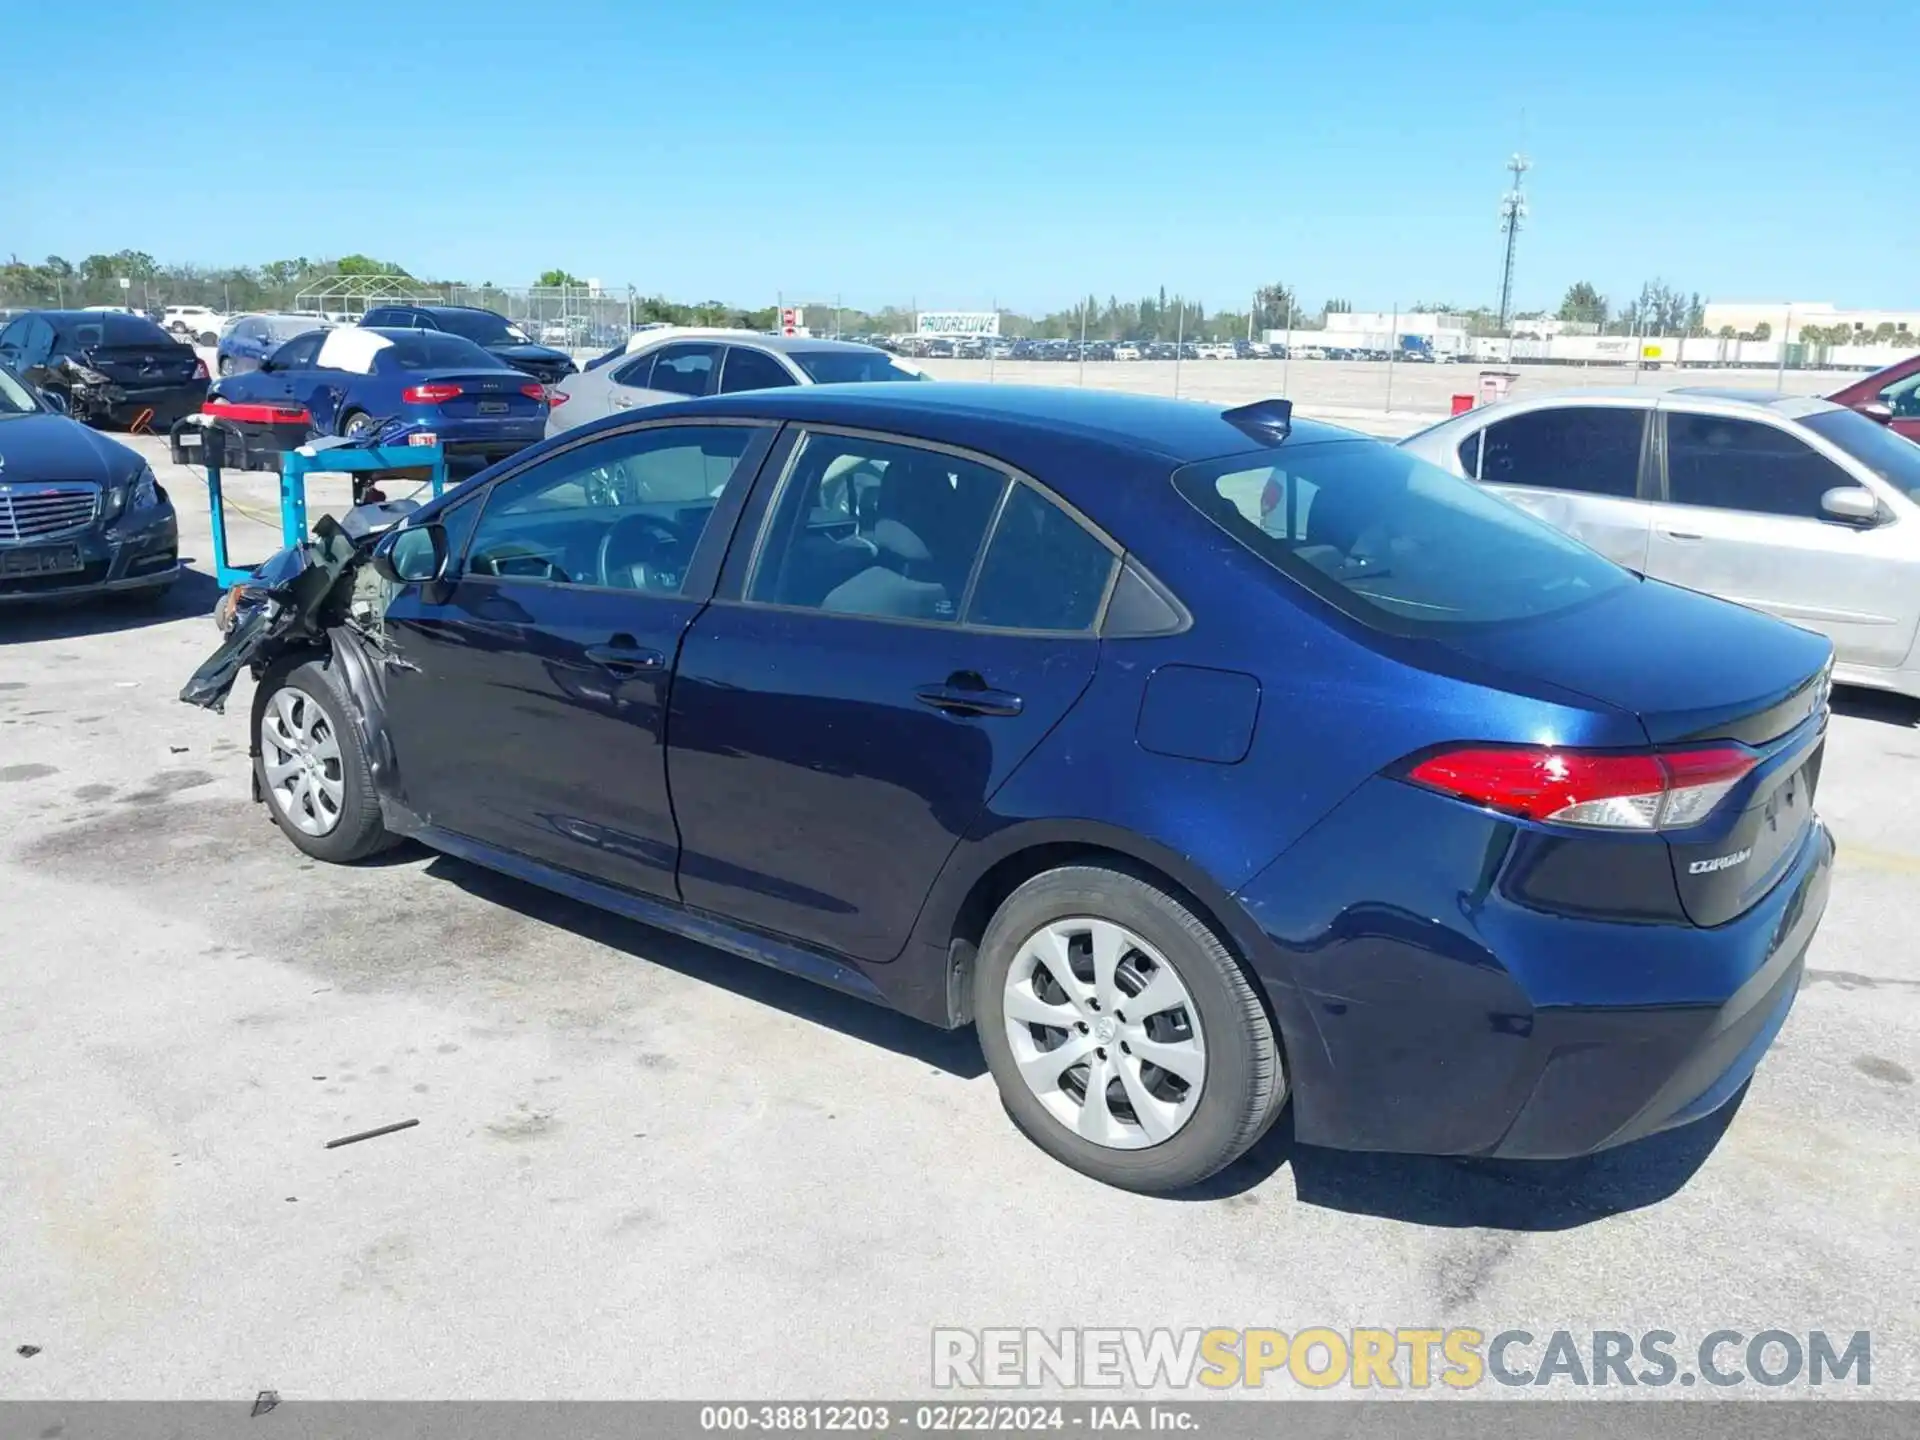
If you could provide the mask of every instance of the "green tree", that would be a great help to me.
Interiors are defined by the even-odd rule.
[[[1348,314],[1353,312],[1352,302],[1339,298],[1327,299],[1322,308],[1322,314]]]
[[[564,269],[550,269],[542,272],[536,282],[536,286],[542,288],[577,287],[585,283]]]
[[[1604,327],[1608,318],[1608,302],[1590,282],[1580,281],[1570,286],[1564,295],[1556,317],[1565,322],[1593,324]]]
[[[1254,324],[1257,330],[1282,330],[1289,326],[1299,308],[1296,295],[1290,286],[1277,282],[1259,288],[1255,293]]]

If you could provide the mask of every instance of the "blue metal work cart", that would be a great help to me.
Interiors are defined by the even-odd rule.
[[[296,546],[308,540],[307,477],[310,473],[347,473],[353,477],[355,504],[372,484],[382,480],[429,485],[435,498],[444,492],[446,477],[445,451],[438,443],[361,447],[357,446],[299,447],[280,454],[279,503],[282,547]],[[243,583],[253,575],[254,565],[235,565],[229,555],[222,476],[226,460],[227,435],[221,426],[202,427],[201,454],[187,461],[201,463],[206,471],[216,578],[223,588]]]

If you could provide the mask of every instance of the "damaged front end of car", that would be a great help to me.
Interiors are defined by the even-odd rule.
[[[324,515],[314,524],[312,539],[277,553],[221,598],[213,617],[225,640],[192,674],[178,697],[186,703],[224,714],[228,697],[244,670],[256,681],[250,752],[257,760],[260,707],[268,688],[258,683],[274,671],[318,659],[336,668],[354,707],[378,781],[392,772],[383,721],[384,668],[389,656],[384,620],[386,609],[398,588],[372,561],[379,542],[417,508],[410,500],[357,507],[340,522]],[[254,799],[261,800],[257,766],[254,773]]]

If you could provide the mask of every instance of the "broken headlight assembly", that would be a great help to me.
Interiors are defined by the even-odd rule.
[[[143,464],[133,478],[108,486],[103,499],[102,519],[109,523],[121,518],[157,506],[162,492],[150,465]]]

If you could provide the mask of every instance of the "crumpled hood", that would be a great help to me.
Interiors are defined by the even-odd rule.
[[[139,470],[142,460],[136,452],[63,415],[38,414],[0,419],[0,486],[71,480],[91,481],[104,485],[123,481]]]

